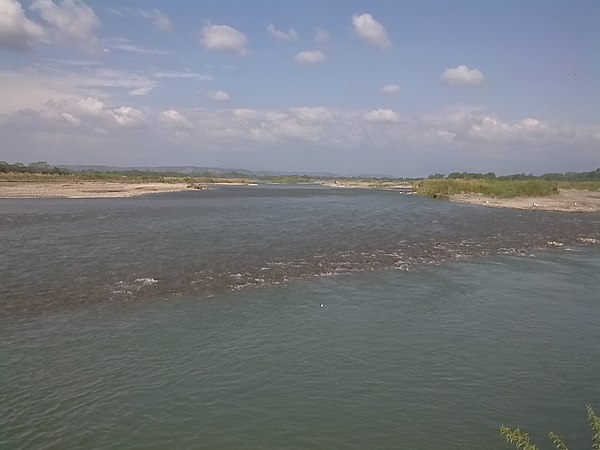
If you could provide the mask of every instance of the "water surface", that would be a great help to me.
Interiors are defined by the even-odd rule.
[[[374,191],[350,191],[321,188],[259,187],[173,194],[137,199],[79,201],[51,200],[0,201],[0,300],[0,449],[103,449],[224,448],[355,449],[509,448],[497,434],[501,423],[526,428],[540,447],[549,446],[545,435],[556,430],[574,449],[588,447],[591,435],[584,412],[588,402],[600,410],[600,247],[588,244],[599,237],[598,216],[487,209]],[[547,242],[562,242],[560,249]]]
[[[371,190],[347,190],[318,187],[259,186],[255,187],[222,187],[215,190],[177,193],[130,199],[54,200],[0,200],[0,314],[36,312],[80,304],[129,301],[192,295],[208,296],[250,286],[259,286],[318,275],[385,268],[407,269],[419,264],[437,263],[449,259],[501,253],[525,253],[555,242],[573,245],[591,239],[600,239],[600,214],[569,214],[490,209]]]

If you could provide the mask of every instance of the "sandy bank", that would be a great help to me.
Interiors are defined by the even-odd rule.
[[[61,183],[63,182],[49,183],[25,182],[0,182],[0,198],[120,198],[141,196],[158,193],[183,191],[189,189],[187,183],[128,183],[118,182],[84,181],[85,182]]]
[[[483,206],[533,210],[572,212],[600,212],[600,192],[571,189],[562,189],[558,194],[546,197],[522,197],[503,199],[484,196],[480,194],[456,194],[451,196],[449,200],[457,202]]]

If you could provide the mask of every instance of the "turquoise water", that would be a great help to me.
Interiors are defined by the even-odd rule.
[[[501,423],[526,428],[543,448],[547,431],[555,430],[574,448],[588,448],[591,435],[584,412],[588,402],[600,410],[600,247],[580,244],[597,236],[599,216],[525,213],[477,208],[374,192],[262,188],[262,192],[234,189],[204,197],[182,194],[123,201],[76,202],[56,201],[2,203],[2,318],[0,322],[0,449],[132,448],[295,448],[299,449],[364,448],[430,449],[434,448],[507,449],[497,432]],[[556,250],[546,242],[560,240],[566,244]],[[263,272],[263,281],[247,282]],[[22,300],[28,308],[14,306]]]

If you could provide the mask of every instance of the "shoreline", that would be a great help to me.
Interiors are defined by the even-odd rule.
[[[127,198],[162,193],[185,191],[193,189],[186,183],[135,182],[131,183],[106,181],[78,181],[74,182],[0,182],[0,199],[7,199],[62,198],[79,199],[104,198]]]
[[[24,199],[61,198],[65,199],[126,198],[145,196],[154,194],[204,189],[219,185],[247,185],[247,183],[200,183],[192,185],[184,182],[167,183],[163,182],[86,181],[48,182],[26,181],[0,182],[0,199]],[[451,195],[448,200],[453,202],[485,207],[577,213],[600,213],[600,192],[575,189],[561,189],[558,194],[545,197],[526,197],[500,198],[471,193]],[[375,186],[362,182],[351,183],[323,183],[323,185],[345,189],[361,188],[387,190],[393,191],[406,185],[382,185]]]
[[[533,210],[578,213],[595,213],[600,212],[600,192],[575,189],[561,189],[558,194],[544,197],[528,197],[498,198],[477,194],[455,194],[450,196],[448,200],[454,202],[486,207],[519,209],[524,210]]]

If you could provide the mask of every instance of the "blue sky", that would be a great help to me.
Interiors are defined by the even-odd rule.
[[[600,1],[363,0],[146,1],[0,0],[0,160],[25,163],[42,160],[55,164],[100,164],[129,166],[190,165],[287,171],[418,176],[464,170],[504,173],[594,170],[600,166]]]

